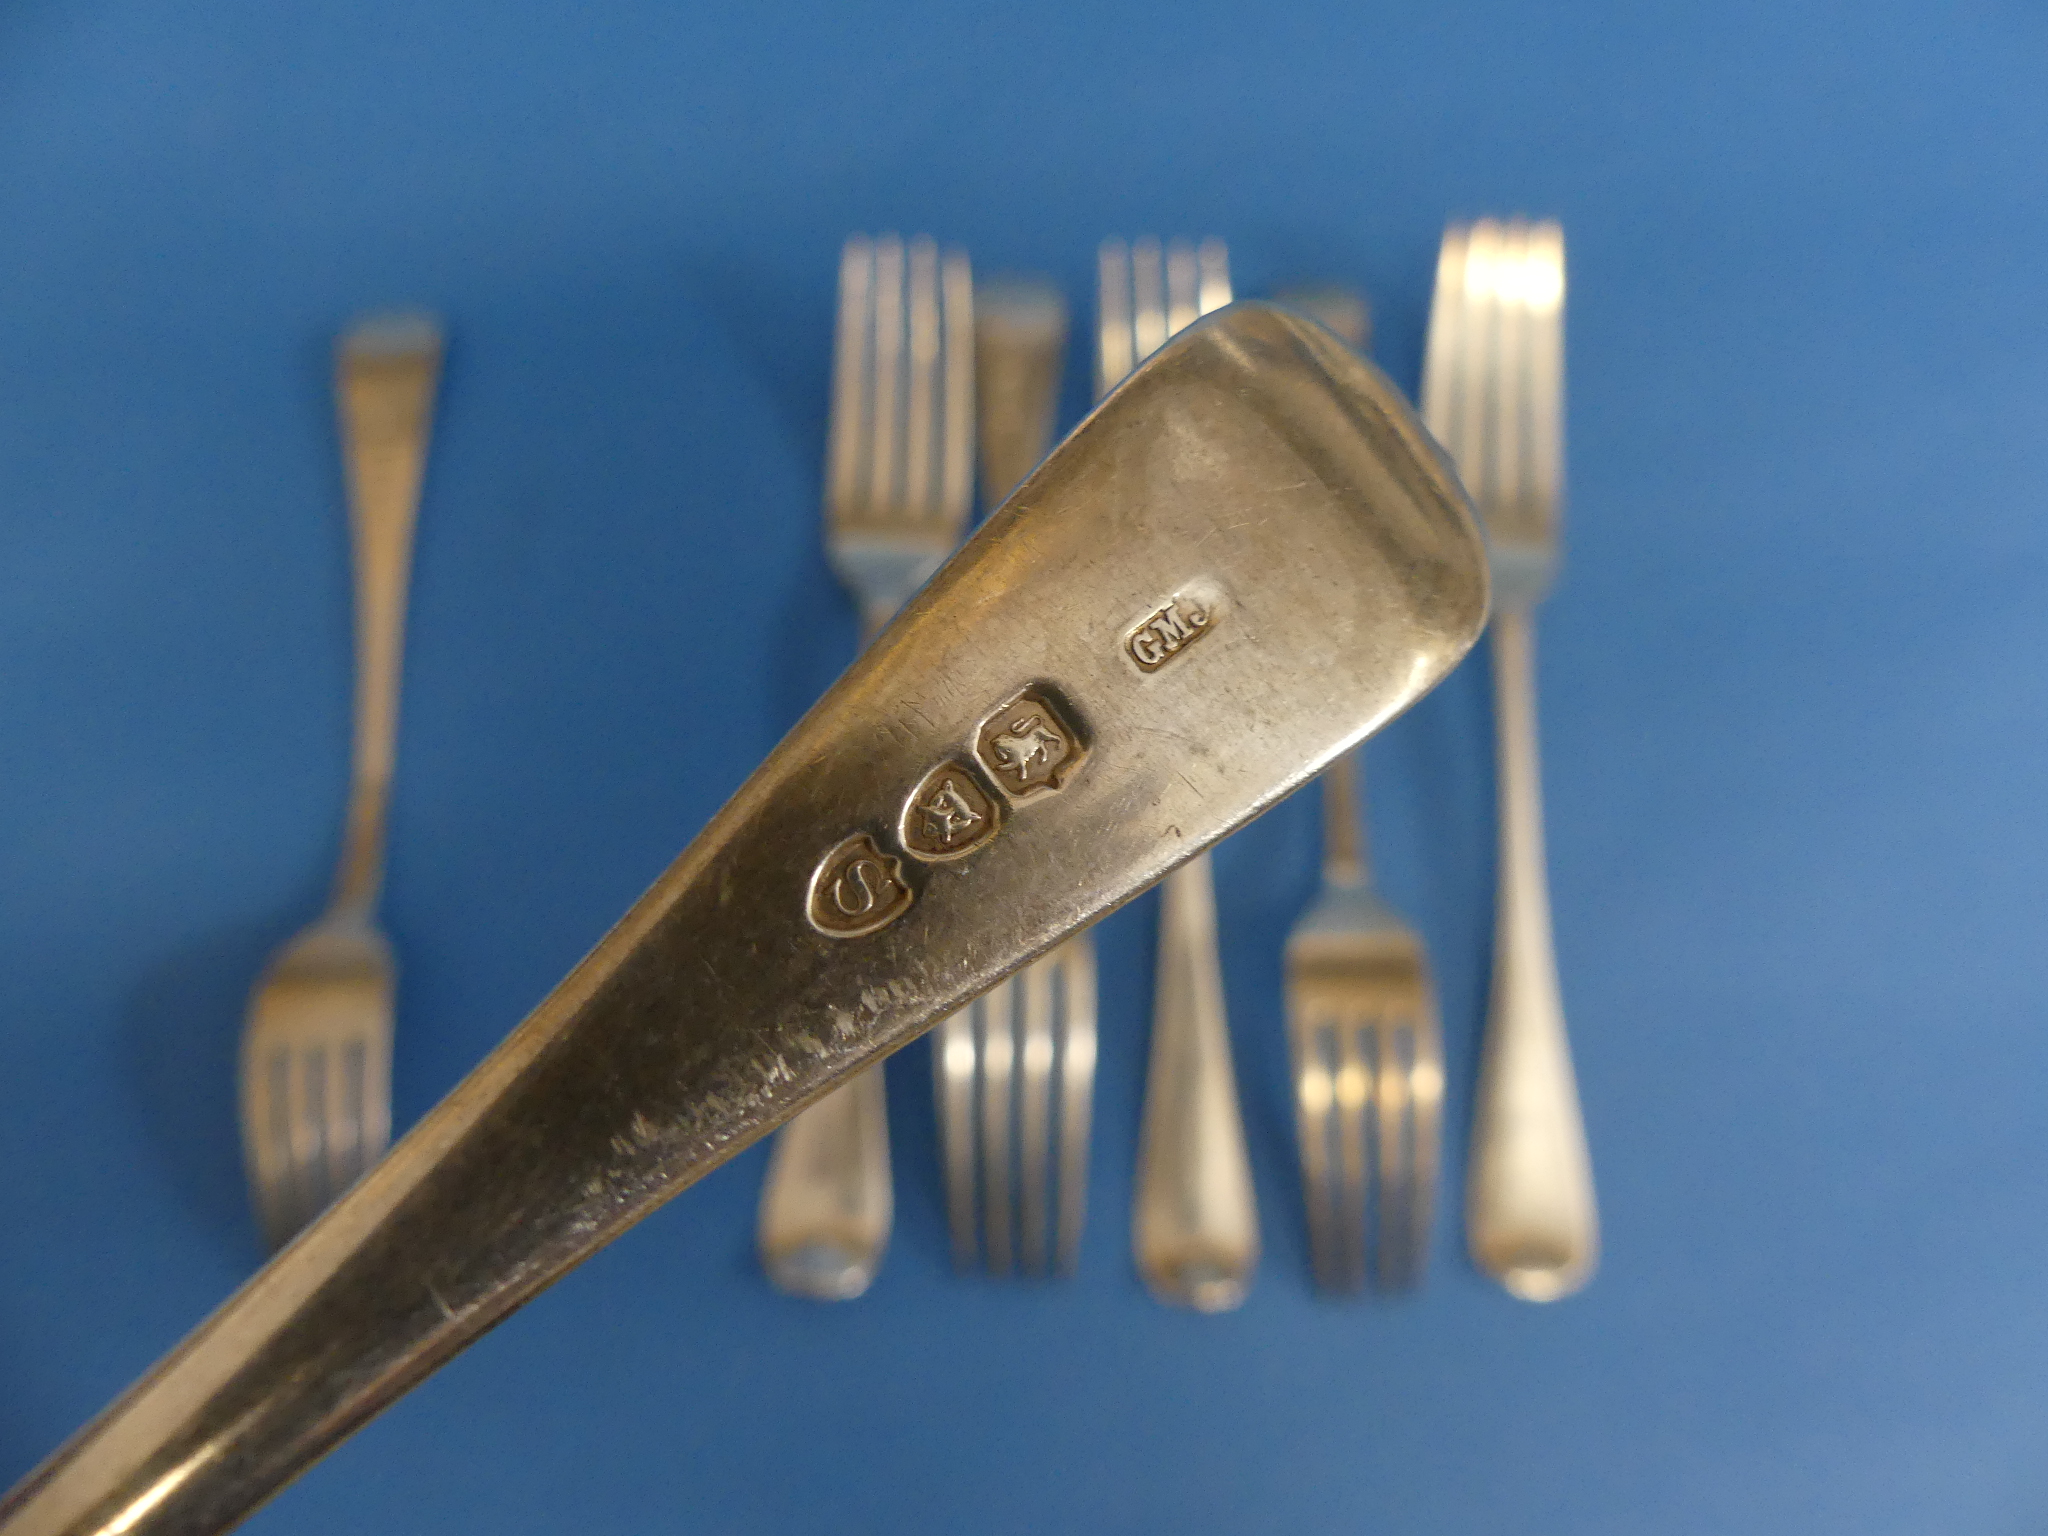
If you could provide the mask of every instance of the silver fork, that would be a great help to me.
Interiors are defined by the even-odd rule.
[[[962,1269],[984,1262],[993,1273],[1070,1274],[1075,1266],[1085,1213],[1086,1176],[1097,1043],[1095,962],[1092,943],[1084,932],[941,1024],[934,1038],[935,1083],[954,1257]],[[1057,289],[1040,280],[1001,280],[977,286],[975,316],[978,430],[985,494],[991,504],[1001,501],[1050,447],[1067,330],[1067,308]]]
[[[1290,935],[1287,948],[1287,999],[1303,1182],[1314,1273],[1319,1286],[1335,1292],[1413,1287],[1426,1269],[1439,1161],[1443,1062],[1438,1016],[1422,940],[1372,889],[1359,806],[1363,763],[1363,747],[1334,763],[1322,778],[1326,849],[1322,891]],[[1279,300],[1318,320],[1362,354],[1369,341],[1370,315],[1362,296],[1345,288],[1321,287],[1282,294]]]
[[[1438,1017],[1422,941],[1372,889],[1357,808],[1358,752],[1333,763],[1323,779],[1326,855],[1322,891],[1289,935],[1286,956],[1289,1030],[1295,1073],[1300,1153],[1316,1283],[1333,1292],[1360,1291],[1368,1281],[1386,1291],[1419,1284],[1427,1262],[1439,1154],[1443,1064]]]
[[[1206,853],[1169,876],[1163,885],[1154,1022],[1145,1097],[1133,1234],[1136,1263],[1149,1289],[1162,1300],[1210,1312],[1230,1309],[1243,1302],[1259,1255],[1257,1215],[1230,1050],[1216,933],[1213,873]],[[1231,300],[1227,253],[1222,241],[1184,242],[1105,240],[1099,251],[1098,393],[1105,393],[1177,331]]]
[[[353,767],[342,857],[329,909],[274,957],[252,994],[241,1050],[240,1097],[245,1158],[259,1219],[270,1245],[280,1246],[383,1154],[390,1132],[390,1066],[395,970],[391,947],[375,918],[383,871],[387,806],[394,764],[404,617],[414,528],[442,350],[438,323],[421,316],[394,316],[364,321],[340,339],[336,388],[349,488],[356,578],[356,669]]]
[[[826,536],[829,561],[861,607],[865,636],[871,638],[937,569],[960,539],[971,491],[973,422],[972,285],[967,257],[923,237],[850,238],[842,253],[827,466]],[[878,1270],[892,1227],[893,1211],[883,1069],[878,1063],[802,1113],[775,1138],[759,1212],[758,1244],[765,1270],[778,1288],[816,1300],[850,1299],[865,1292]]]
[[[1558,986],[1545,866],[1534,693],[1533,613],[1555,573],[1562,478],[1563,238],[1557,223],[1482,220],[1448,228],[1441,247],[1425,362],[1424,415],[1469,488],[1489,534],[1494,596],[1493,638],[1500,816],[1495,967],[1476,1106],[1467,1201],[1468,1243],[1476,1263],[1514,1295],[1533,1302],[1557,1299],[1584,1286],[1598,1262],[1598,1220],[1590,1163]]]

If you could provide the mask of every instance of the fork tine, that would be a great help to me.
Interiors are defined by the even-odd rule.
[[[1168,339],[1161,248],[1158,239],[1149,236],[1136,239],[1131,245],[1133,340],[1136,361],[1141,362]]]
[[[1391,1290],[1405,1288],[1413,1257],[1409,1239],[1413,1203],[1413,1117],[1409,1091],[1413,1044],[1412,1029],[1381,1018],[1369,1031],[1377,1053],[1373,1087],[1378,1162],[1373,1232],[1374,1270],[1380,1287]]]
[[[1093,945],[1085,933],[1069,940],[1058,953],[1056,1004],[1059,1010],[1060,1070],[1058,1185],[1055,1267],[1058,1273],[1071,1274],[1076,1267],[1086,1205],[1086,1177],[1091,1129],[1091,1097],[1097,1057],[1096,984]]]
[[[1186,239],[1174,239],[1168,243],[1166,250],[1166,323],[1168,336],[1176,334],[1194,321],[1200,315],[1198,269],[1195,250]]]
[[[1529,341],[1526,373],[1530,419],[1530,439],[1527,477],[1532,516],[1547,522],[1556,517],[1562,499],[1563,375],[1562,316],[1565,282],[1562,226],[1551,220],[1531,227],[1525,245],[1524,303],[1529,317]]]
[[[1296,1077],[1296,1106],[1313,1269],[1320,1285],[1337,1289],[1337,1268],[1333,1226],[1337,1203],[1332,1183],[1331,1143],[1334,1078],[1327,1046],[1332,1043],[1328,1030],[1295,1030],[1297,1046]]]
[[[849,237],[842,251],[835,342],[831,406],[829,414],[828,476],[830,511],[839,516],[851,515],[863,500],[869,434],[865,411],[868,404],[875,287],[874,244],[864,236]]]
[[[1424,418],[1464,479],[1476,469],[1466,429],[1464,391],[1470,377],[1465,357],[1467,227],[1461,225],[1448,226],[1441,244],[1428,326],[1422,386]]]
[[[1369,1163],[1372,1144],[1368,1131],[1372,1066],[1364,1053],[1365,1033],[1355,1020],[1343,1019],[1333,1030],[1336,1066],[1334,1084],[1337,1173],[1335,1184],[1337,1211],[1334,1227],[1337,1271],[1342,1289],[1358,1289],[1365,1273],[1366,1205],[1372,1185]]]
[[[290,1106],[292,1054],[288,1044],[278,1044],[270,1050],[260,1077],[265,1102],[254,1122],[265,1126],[267,1156],[258,1163],[265,1231],[273,1245],[296,1224],[291,1217],[297,1207],[293,1123]]]
[[[1409,1214],[1408,1231],[1409,1264],[1405,1284],[1411,1287],[1419,1283],[1427,1265],[1435,1195],[1439,1171],[1440,1121],[1443,1092],[1442,1051],[1439,1028],[1433,1016],[1426,1015],[1416,1021],[1414,1037],[1414,1065],[1409,1094],[1412,1117],[1414,1188],[1417,1193]]]
[[[336,1192],[348,1189],[360,1175],[368,1162],[365,1114],[368,1067],[368,1051],[366,1043],[358,1038],[344,1041],[340,1051],[340,1070],[335,1088],[336,1106],[335,1120],[336,1140],[332,1176]]]
[[[864,380],[869,428],[869,482],[864,508],[879,509],[899,504],[900,456],[903,435],[904,251],[899,237],[887,233],[875,241],[872,368]]]
[[[981,1060],[981,1170],[983,1181],[983,1243],[989,1270],[1003,1275],[1014,1268],[1012,1169],[1014,1026],[1016,981],[1015,977],[987,994],[982,1015]]]
[[[946,1018],[935,1035],[934,1059],[941,1105],[940,1128],[954,1261],[962,1269],[972,1268],[978,1256],[975,1238],[976,1187],[975,1147],[973,1135],[977,1016],[986,1009],[986,999],[978,999],[964,1010]]]
[[[1137,359],[1133,355],[1131,300],[1132,292],[1130,252],[1124,241],[1113,237],[1102,241],[1098,256],[1098,343],[1097,396],[1103,396],[1135,367]]]
[[[930,236],[916,236],[908,243],[906,316],[908,339],[904,486],[903,505],[912,518],[929,515],[939,510],[937,435],[940,400],[940,314],[937,249]]]
[[[1050,964],[1040,963],[1027,967],[1013,983],[1021,1005],[1017,1131],[1021,1268],[1027,1274],[1043,1273],[1047,1267],[1049,1214],[1052,1174],[1050,1158],[1053,1102],[1052,1087],[1055,1048],[1053,1011],[1055,978]]]
[[[963,251],[949,250],[942,258],[939,278],[944,391],[939,507],[942,516],[956,526],[964,521],[972,498],[974,411],[974,321],[973,282],[968,259]]]
[[[1232,288],[1229,273],[1227,246],[1220,238],[1211,237],[1203,240],[1198,248],[1197,256],[1199,272],[1198,314],[1206,314],[1232,303]]]

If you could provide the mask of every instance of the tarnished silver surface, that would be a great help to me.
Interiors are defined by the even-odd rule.
[[[861,608],[864,637],[880,629],[957,545],[971,501],[974,398],[972,278],[965,252],[940,249],[930,237],[851,237],[842,251],[825,503],[827,555]],[[765,1271],[779,1288],[814,1300],[848,1300],[863,1294],[879,1271],[893,1225],[893,1195],[883,1067],[879,1062],[794,1118],[774,1140],[759,1209],[756,1240]],[[972,782],[936,769],[905,806],[900,831],[912,851],[939,858],[966,852],[966,841],[923,842],[921,804],[939,804],[947,791],[971,820]],[[873,927],[883,907],[843,913],[827,888],[814,920],[829,931],[857,934]]]
[[[1204,855],[1175,871],[1162,895],[1154,1005],[1132,1228],[1134,1258],[1147,1287],[1162,1300],[1212,1313],[1242,1304],[1259,1256],[1258,1218],[1228,1035],[1211,863]],[[1231,302],[1227,248],[1218,238],[1194,242],[1143,237],[1129,243],[1108,239],[1099,250],[1098,382],[1105,391],[1117,384],[1126,370],[1202,315]],[[1189,665],[1196,645],[1219,633],[1224,608],[1197,580],[1170,594],[1127,635],[1126,648],[1133,662],[1147,672]]]
[[[1136,372],[1034,473],[801,722],[646,895],[501,1046],[379,1164],[143,1380],[0,1503],[0,1536],[195,1535],[227,1529],[317,1457],[571,1266],[835,1085],[894,1049],[1273,803],[1435,684],[1468,648],[1486,617],[1484,554],[1464,497],[1395,390],[1318,328],[1249,303],[1203,320]],[[948,760],[981,781],[997,813],[992,833],[968,857],[928,863],[896,840],[903,800]],[[1125,650],[1132,629],[1174,595],[1201,587],[1214,629],[1163,669],[1144,671]]]
[[[1083,1224],[1096,1050],[1096,980],[1092,939],[1079,933],[939,1025],[934,1040],[934,1084],[954,1256],[963,1269],[984,1262],[991,1273],[1069,1274],[1076,1263]],[[1065,301],[1050,281],[1012,277],[975,285],[977,435],[986,498],[997,503],[1037,465],[1051,445],[1068,322]],[[941,799],[919,798],[925,828],[958,826],[972,796],[966,778],[940,774]]]
[[[1426,1268],[1439,1162],[1443,1063],[1439,1018],[1421,937],[1373,890],[1361,804],[1364,746],[1327,768],[1322,778],[1326,850],[1322,890],[1288,936],[1286,986],[1300,1156],[1313,1268],[1318,1285],[1334,1293],[1356,1292],[1369,1283],[1393,1291],[1418,1285]],[[1370,339],[1370,310],[1362,294],[1337,286],[1288,291],[1278,302],[1316,319],[1362,355]]]
[[[1482,220],[1449,228],[1442,242],[1425,362],[1423,413],[1470,489],[1487,528],[1498,612],[1493,625],[1500,835],[1494,975],[1475,1111],[1467,1199],[1467,1240],[1475,1262],[1515,1295],[1534,1302],[1556,1299],[1582,1288],[1598,1265],[1599,1231],[1591,1164],[1565,1026],[1551,927],[1536,724],[1533,613],[1555,575],[1562,496],[1564,247],[1556,223]]]
[[[376,919],[384,866],[387,812],[395,759],[404,622],[414,533],[443,348],[439,323],[418,314],[366,319],[340,339],[335,384],[349,491],[356,592],[355,718],[351,782],[342,853],[329,909],[275,955],[252,993],[240,1054],[239,1089],[245,1163],[260,1224],[272,1247],[281,1246],[384,1152],[390,1136],[390,1074],[396,969],[391,945]]]

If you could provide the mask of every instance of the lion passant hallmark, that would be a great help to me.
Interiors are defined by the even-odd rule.
[[[1080,736],[1052,700],[1048,689],[1026,689],[985,721],[977,738],[977,756],[1000,787],[1013,799],[1022,799],[1044,791],[1060,789],[1086,754]]]

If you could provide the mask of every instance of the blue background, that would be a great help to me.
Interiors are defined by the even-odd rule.
[[[948,1268],[923,1045],[891,1070],[899,1217],[890,1263],[867,1300],[824,1308],[776,1296],[751,1259],[759,1150],[687,1194],[459,1359],[256,1517],[255,1532],[1480,1532],[2022,1532],[2048,1521],[2048,1033],[2042,1015],[2048,528],[2048,19],[2030,4],[1527,4],[596,5],[15,3],[0,20],[0,1482],[12,1481],[200,1319],[259,1259],[238,1165],[231,1072],[245,993],[262,960],[323,902],[344,795],[350,638],[345,533],[328,381],[330,337],[359,308],[406,301],[444,309],[453,338],[419,537],[387,917],[403,958],[396,1110],[408,1124],[486,1052],[677,851],[852,654],[855,622],[820,557],[817,510],[836,247],[849,230],[928,229],[996,268],[1054,272],[1088,323],[1094,244],[1112,231],[1225,235],[1241,294],[1327,277],[1371,290],[1383,366],[1413,387],[1436,241],[1448,215],[1554,213],[1570,238],[1571,514],[1566,578],[1542,620],[1543,709],[1559,949],[1607,1226],[1606,1267],[1583,1297],[1546,1309],[1513,1303],[1469,1269],[1453,1219],[1490,938],[1490,693],[1476,660],[1374,747],[1370,807],[1385,885],[1432,942],[1450,1049],[1452,1166],[1428,1289],[1399,1303],[1333,1304],[1309,1290],[1279,1022],[1279,942],[1314,880],[1314,807],[1290,802],[1219,854],[1229,996],[1268,1253],[1250,1303],[1222,1319],[1161,1310],[1136,1283],[1126,1241],[1154,918],[1148,899],[1103,930],[1105,1038],[1089,1233],[1078,1280],[1051,1288],[956,1277]]]

